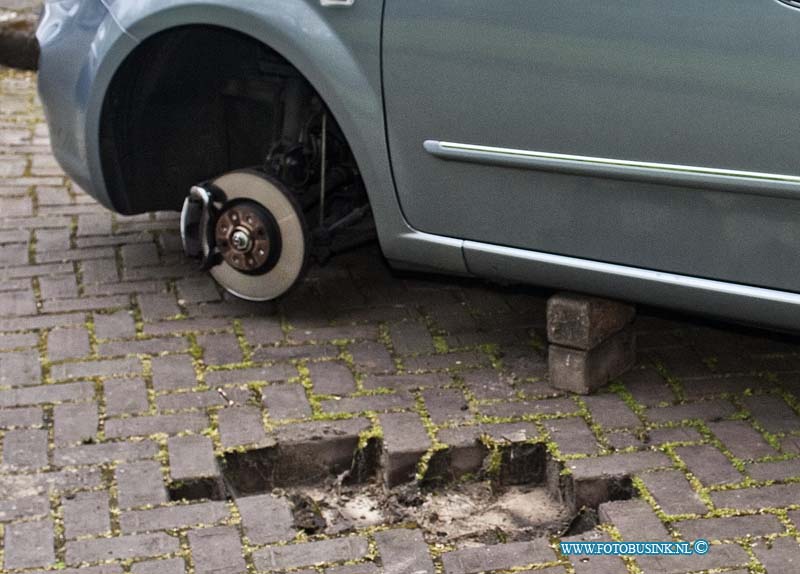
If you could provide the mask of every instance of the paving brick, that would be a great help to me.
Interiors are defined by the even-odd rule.
[[[247,445],[267,446],[268,441],[262,418],[261,408],[249,406],[233,407],[223,409],[218,412],[218,424],[220,435],[220,441],[223,448],[229,448]]]
[[[12,331],[26,329],[38,329],[51,328],[57,326],[84,324],[85,316],[81,313],[66,313],[42,315],[36,315],[24,317],[9,317],[5,316],[0,313],[0,331]]]
[[[712,502],[717,508],[732,508],[740,511],[755,510],[772,507],[784,507],[795,504],[800,497],[800,484],[792,483],[792,484],[747,488],[714,492],[710,494]]]
[[[364,388],[369,390],[380,389],[382,388],[392,390],[414,390],[424,388],[439,387],[452,383],[452,377],[442,373],[433,373],[431,374],[393,375],[381,376],[368,376],[364,378],[363,383]]]
[[[733,395],[744,393],[760,386],[761,384],[758,379],[748,376],[735,376],[722,378],[718,377],[706,379],[693,379],[690,384],[685,385],[684,394],[689,400],[696,400],[724,394]]]
[[[232,527],[216,527],[188,532],[188,537],[195,573],[200,574],[242,574],[248,571],[242,555],[241,543],[237,531]]]
[[[325,569],[325,574],[379,574],[384,571],[380,569],[373,562],[365,562],[360,564],[336,566]],[[302,570],[297,572],[300,574],[315,574],[317,570]]]
[[[0,501],[0,522],[7,522],[22,518],[45,517],[50,514],[50,500],[45,496],[22,496],[14,499]]]
[[[641,420],[619,396],[614,394],[601,394],[603,395],[590,396],[583,399],[587,406],[594,422],[599,424],[605,429],[624,428],[622,427],[633,428],[638,427],[642,425]]]
[[[78,401],[90,399],[94,396],[94,385],[86,381],[66,384],[43,385],[26,388],[0,391],[0,406],[7,407],[53,403],[68,401]]]
[[[53,312],[84,311],[116,308],[125,307],[129,304],[129,297],[126,295],[99,295],[97,296],[86,296],[70,299],[66,299],[46,300],[43,305],[44,312]]]
[[[75,298],[79,296],[77,283],[74,275],[63,275],[65,276],[45,277],[40,277],[39,282],[40,294],[43,299],[60,298]]]
[[[110,560],[118,560],[165,555],[179,550],[179,540],[175,537],[162,533],[131,535],[67,542],[65,546],[66,550],[66,562],[71,565],[86,562],[96,562]]]
[[[53,456],[54,464],[58,466],[86,465],[128,461],[155,457],[158,452],[158,445],[152,441],[146,440],[134,442],[110,442],[101,444],[85,445],[56,449]]]
[[[23,493],[32,495],[46,493],[65,493],[75,490],[92,489],[101,485],[102,477],[99,469],[65,469],[57,472],[40,472],[33,474],[0,474],[0,499],[6,498]]]
[[[144,380],[139,379],[112,379],[104,382],[103,386],[105,398],[106,415],[112,416],[124,414],[134,414],[141,413],[148,410],[149,406],[147,390]]]
[[[670,403],[674,402],[676,398],[674,393],[661,374],[651,367],[645,368],[636,368],[620,376],[619,379],[625,386],[637,402],[647,407],[665,406]]]
[[[685,514],[705,514],[708,510],[683,473],[676,470],[663,470],[650,473],[644,473],[639,475],[647,489],[665,513],[674,515]]]
[[[276,382],[283,381],[300,376],[295,367],[289,364],[280,364],[276,365],[260,367],[214,371],[207,372],[205,376],[206,383],[211,386],[221,386],[235,384],[241,384],[259,382]]]
[[[305,388],[299,383],[293,384],[276,384],[263,387],[261,391],[264,403],[271,419],[277,420],[292,419],[300,419],[310,417],[312,413],[311,407],[307,399]]]
[[[746,397],[743,400],[744,406],[748,409],[755,419],[766,431],[774,433],[789,432],[797,429],[800,425],[800,418],[782,398],[776,396],[762,395]]]
[[[63,498],[63,507],[65,535],[68,539],[91,535],[101,535],[111,531],[110,517],[109,496],[105,491],[99,492],[80,492],[71,497]]]
[[[202,335],[197,338],[199,344],[203,349],[204,362],[209,365],[218,365],[236,363],[240,363],[243,359],[243,354],[237,338],[234,334],[226,334],[222,334]]]
[[[744,459],[754,459],[778,454],[774,448],[767,443],[763,436],[747,423],[743,421],[724,421],[708,424],[709,429],[716,435],[735,456]]]
[[[636,559],[640,567],[646,572],[657,572],[661,574],[684,574],[689,567],[692,571],[707,570],[748,565],[749,557],[741,547],[733,544],[711,546],[708,553],[704,555],[680,556],[643,556]]]
[[[795,574],[800,568],[800,547],[795,539],[791,538],[780,538],[776,539],[770,543],[756,543],[752,545],[754,553],[759,561],[766,569],[769,574]]]
[[[621,558],[616,556],[583,556],[575,555],[568,557],[576,574],[627,574],[628,570]],[[611,541],[611,537],[606,533],[594,529],[578,535],[561,537],[561,540],[565,542],[607,542]]]
[[[576,414],[579,409],[579,405],[571,399],[567,398],[554,398],[545,400],[523,401],[497,403],[480,407],[480,411],[484,414],[491,417],[516,417],[536,415],[553,415]]]
[[[185,574],[186,570],[186,565],[183,559],[179,558],[174,558],[170,559],[145,561],[136,563],[131,566],[131,574]]]
[[[378,331],[376,327],[372,325],[342,325],[340,326],[330,326],[297,328],[289,331],[288,338],[293,341],[301,342],[346,340],[363,339],[376,339]]]
[[[579,454],[590,454],[597,453],[599,449],[594,433],[591,431],[584,419],[577,417],[549,420],[544,423],[546,428],[549,433],[551,438],[558,446],[562,455]]]
[[[796,436],[789,436],[781,439],[781,449],[784,453],[791,454],[800,454],[800,437]]]
[[[595,457],[567,461],[566,467],[571,471],[574,487],[574,492],[577,506],[597,507],[600,503],[613,499],[612,494],[618,489],[621,480],[644,470],[671,466],[672,462],[667,456],[659,452],[637,452]]]
[[[470,548],[448,552],[442,556],[442,560],[446,574],[477,574],[488,571],[497,570],[505,570],[540,563],[555,561],[555,556],[545,539],[538,539],[530,542],[522,542]]]
[[[98,213],[94,214],[83,214],[78,217],[77,236],[103,235],[109,235],[112,231],[112,221],[109,213]]]
[[[753,463],[747,465],[746,472],[750,477],[756,480],[783,480],[793,478],[800,477],[800,459],[791,459],[782,461]]]
[[[737,483],[743,480],[742,474],[737,470],[723,453],[709,445],[698,445],[694,446],[678,447],[674,450],[687,466],[689,470],[706,486],[724,484]]]
[[[205,408],[209,407],[244,404],[250,401],[252,394],[248,388],[231,387],[224,390],[195,391],[181,392],[159,396],[155,399],[158,410],[179,410]]]
[[[687,427],[674,427],[670,428],[653,429],[649,431],[647,435],[649,444],[656,445],[662,445],[667,443],[686,442],[697,442],[703,440],[703,437],[696,429]]]
[[[172,435],[187,431],[199,432],[208,426],[208,416],[198,413],[185,413],[181,414],[145,416],[123,419],[112,419],[107,421],[105,429],[107,438],[120,438],[138,436],[146,436],[159,433]]]
[[[82,276],[84,284],[92,284],[113,283],[119,280],[117,268],[115,259],[110,258],[100,259],[82,261],[80,267],[82,272]]]
[[[106,376],[110,377],[119,376],[127,374],[139,374],[142,370],[142,366],[141,361],[135,358],[128,358],[126,359],[110,359],[72,363],[66,363],[54,365],[51,370],[52,377],[56,380],[91,377],[101,377]]]
[[[5,551],[4,556],[4,565],[6,569],[16,569],[49,566],[55,563],[54,542],[54,525],[52,519],[44,519],[35,521],[11,524],[6,526],[4,544]]]
[[[36,229],[36,245],[37,253],[49,250],[65,250],[70,248],[70,229]],[[70,264],[70,272],[72,266]]]
[[[395,365],[393,360],[387,349],[382,345],[378,343],[369,341],[349,345],[349,350],[352,356],[357,370],[363,373],[372,374],[382,374],[395,372]]]
[[[0,334],[0,349],[12,349],[38,346],[39,338],[36,333],[12,333],[10,334]]]
[[[242,320],[241,324],[246,338],[251,345],[270,344],[280,342],[284,339],[283,329],[279,318],[267,317],[255,317]]]
[[[610,300],[569,293],[560,293],[547,300],[547,336],[550,343],[570,348],[585,350],[593,349],[629,324],[635,316],[635,308],[630,305]]]
[[[216,301],[220,299],[220,295],[216,285],[210,277],[204,276],[182,279],[176,282],[177,287],[180,298],[187,303],[191,303],[212,301]]]
[[[120,529],[124,533],[130,533],[161,530],[181,529],[211,525],[230,518],[230,512],[226,503],[211,501],[141,510],[123,511],[119,518]]]
[[[3,441],[3,463],[12,466],[24,469],[33,469],[48,466],[48,434],[46,430],[11,430],[6,432]]]
[[[121,508],[136,507],[151,504],[159,504],[167,501],[167,494],[164,483],[160,465],[157,461],[141,461],[121,464],[117,466],[115,474],[118,487],[118,501]]]
[[[189,345],[188,341],[182,337],[172,337],[170,338],[154,338],[119,341],[103,342],[98,345],[97,349],[98,355],[111,357],[116,356],[141,355],[156,355],[167,352],[175,353],[188,351]]]
[[[383,574],[434,574],[435,570],[427,545],[420,531],[403,529],[396,529],[377,533],[375,537],[383,566]]]
[[[650,409],[645,413],[645,417],[652,422],[656,423],[677,422],[688,420],[716,421],[729,417],[734,414],[736,409],[729,401],[720,399],[690,403]]]
[[[152,321],[175,317],[181,313],[181,309],[178,305],[174,295],[165,293],[139,293],[137,297],[138,304],[142,317],[146,321]],[[153,334],[158,334],[165,331],[161,330],[154,333],[153,330],[146,327],[144,331]]]
[[[120,250],[125,267],[132,268],[140,267],[158,264],[158,252],[154,243],[146,243],[142,244],[127,244],[122,246]]]
[[[433,339],[429,331],[423,324],[405,322],[395,324],[390,327],[390,335],[394,351],[399,354],[434,353]]]
[[[254,350],[252,356],[253,362],[271,362],[280,361],[303,360],[333,359],[338,357],[340,353],[339,348],[330,344],[310,344],[303,345],[265,346]]]
[[[489,357],[481,352],[475,351],[460,351],[430,355],[424,355],[404,357],[402,361],[404,369],[409,372],[418,372],[442,370],[454,370],[478,367],[488,367],[490,363]]]
[[[192,359],[187,355],[177,355],[175,356],[154,357],[152,360],[152,373],[153,387],[157,391],[175,390],[185,388],[191,388],[197,385],[196,375]],[[213,381],[208,384],[215,384]]]
[[[476,371],[468,371],[460,374],[464,384],[475,397],[477,400],[508,399],[516,397],[516,390],[506,377],[496,371],[489,369],[481,369]]]
[[[549,381],[552,387],[582,394],[587,394],[598,389],[614,378],[618,377],[633,366],[635,362],[635,336],[632,329],[628,328],[615,334],[596,347],[589,350],[578,350],[551,344],[548,349]]]
[[[623,450],[627,448],[638,448],[644,446],[645,443],[638,433],[629,430],[622,429],[605,433],[605,437],[610,447],[614,450]]]
[[[271,478],[276,486],[284,486],[316,482],[351,469],[359,440],[359,435],[373,426],[369,420],[360,418],[336,421],[318,421],[277,427],[275,431],[281,463],[270,469]],[[263,493],[263,481],[260,489]]]
[[[414,407],[416,402],[414,397],[409,393],[398,393],[394,394],[388,394],[372,395],[321,401],[322,410],[327,413],[344,413],[383,412],[402,409],[410,409]]]
[[[33,407],[27,407],[29,408],[0,409],[0,428],[22,427],[37,426],[43,424],[43,413],[41,408]]]
[[[17,291],[0,293],[0,314],[7,316],[18,316],[31,315],[37,313],[37,307],[33,291],[27,290],[25,291]]]
[[[96,336],[101,339],[106,339],[129,338],[135,336],[136,332],[134,319],[130,312],[126,310],[122,310],[107,314],[94,313],[94,323]]]
[[[81,403],[79,404],[66,404],[54,406],[54,439],[56,445],[65,445],[94,439],[98,430],[98,421],[97,406],[93,403]]]
[[[282,546],[264,548],[253,553],[255,565],[258,570],[270,571],[311,566],[319,564],[340,562],[362,559],[368,552],[368,541],[362,537],[354,536],[350,537]]]
[[[657,517],[652,507],[646,502],[642,500],[626,500],[604,503],[599,506],[598,513],[601,521],[613,524],[621,534],[624,540],[633,542],[644,541],[666,541],[671,539],[670,535],[666,528]]]
[[[329,395],[343,395],[356,391],[356,384],[352,373],[347,366],[341,363],[331,362],[325,362],[323,363],[313,363],[308,366],[310,378],[313,384],[313,389],[316,394]]]
[[[296,534],[291,504],[286,499],[268,494],[256,496],[241,497],[236,502],[242,521],[245,534],[251,543],[258,545],[292,540]]]
[[[24,351],[0,354],[0,385],[11,387],[31,386],[40,384],[41,380],[41,371],[38,352],[34,350]]]
[[[785,532],[785,528],[777,516],[765,514],[761,515],[741,516],[718,518],[708,518],[696,520],[686,520],[673,523],[674,527],[680,532],[684,540],[691,541],[699,538],[718,541],[723,540],[732,540],[736,538],[755,537]]]
[[[427,389],[422,394],[424,400],[426,409],[433,423],[439,425],[439,424],[463,422],[472,419],[474,415],[470,411],[463,392],[457,389]]]
[[[214,455],[212,442],[208,437],[197,435],[192,436],[174,437],[168,438],[168,445],[170,472],[172,479],[178,481],[190,479],[209,477],[217,477],[220,473]]]
[[[498,442],[505,443],[514,443],[537,439],[540,435],[535,424],[528,422],[518,422],[514,423],[504,423],[482,424],[480,427],[482,434],[486,434],[492,439]]]
[[[85,327],[71,327],[69,328],[60,328],[52,330],[49,334],[47,340],[47,353],[51,361],[57,361],[65,359],[75,359],[87,356],[91,352],[88,333]]]
[[[417,470],[417,465],[422,456],[432,444],[418,414],[412,413],[393,413],[381,415],[379,419],[383,431],[384,453],[383,469],[385,482],[391,487],[412,480]]]

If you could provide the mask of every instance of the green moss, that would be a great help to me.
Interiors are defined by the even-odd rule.
[[[449,347],[445,337],[440,335],[435,335],[432,337],[434,348],[436,353],[440,354],[444,354],[449,352]]]

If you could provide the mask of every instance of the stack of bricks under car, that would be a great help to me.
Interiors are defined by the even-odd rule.
[[[569,293],[559,293],[549,299],[547,307],[547,328],[549,347],[549,367],[550,383],[553,387],[582,394],[589,394],[630,369],[635,364],[636,354],[635,336],[632,326],[636,309],[630,305],[605,299]]]

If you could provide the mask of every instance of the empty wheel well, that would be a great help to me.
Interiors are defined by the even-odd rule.
[[[127,59],[114,77],[103,106],[100,135],[103,172],[110,195],[116,209],[129,214],[162,209],[179,209],[191,185],[239,168],[263,165],[278,142],[302,141],[304,131],[324,107],[321,99],[296,68],[267,46],[248,36],[218,27],[190,26],[170,30],[147,39]],[[348,148],[344,154],[355,164]]]

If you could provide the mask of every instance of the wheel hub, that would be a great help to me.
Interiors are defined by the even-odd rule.
[[[275,221],[265,209],[255,202],[247,200],[230,206],[221,213],[218,219],[215,232],[217,246],[222,257],[230,266],[245,273],[258,273],[268,271],[267,265],[273,257],[276,246],[271,239],[274,234]]]

